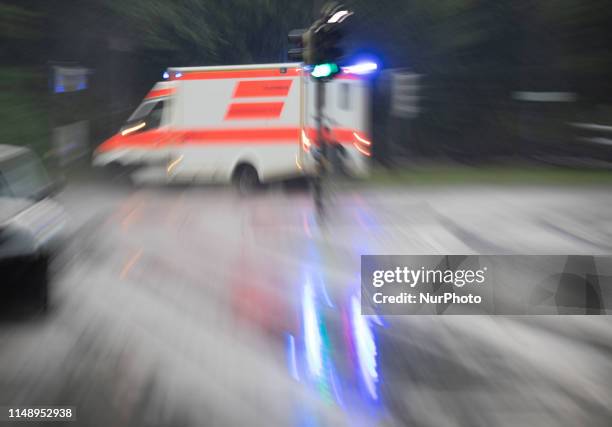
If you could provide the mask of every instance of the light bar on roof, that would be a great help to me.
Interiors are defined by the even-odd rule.
[[[378,65],[374,62],[370,61],[362,62],[352,65],[343,67],[343,72],[350,74],[355,74],[359,75],[370,74],[378,69]]]

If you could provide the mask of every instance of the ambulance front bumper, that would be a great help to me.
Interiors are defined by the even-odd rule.
[[[123,166],[146,165],[165,165],[170,157],[170,153],[166,150],[153,150],[125,149],[117,149],[115,150],[100,152],[95,152],[93,156],[92,163],[93,167],[104,167],[113,164],[118,164]]]

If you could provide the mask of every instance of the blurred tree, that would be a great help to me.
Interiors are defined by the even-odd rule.
[[[174,1],[154,0],[136,0],[128,2],[120,0],[109,0],[108,4],[115,13],[126,18],[134,27],[136,36],[141,40],[144,49],[161,63],[175,66],[273,62],[283,60],[288,30],[292,28],[307,25],[310,19],[309,1],[300,1],[288,2],[280,0],[237,0],[230,2],[215,0],[178,0]]]
[[[0,144],[28,145],[42,154],[48,149],[48,128],[45,99],[38,95],[46,91],[46,79],[44,71],[37,67],[41,41],[44,36],[44,18],[31,2],[6,1],[0,4],[0,67],[0,114],[2,126],[0,130]]]
[[[379,56],[385,66],[410,68],[425,75],[424,112],[418,120],[418,130],[429,153],[444,152],[467,153],[467,157],[488,152],[513,152],[521,136],[520,113],[511,93],[521,90],[559,90],[577,92],[584,110],[599,104],[609,104],[612,93],[612,58],[608,53],[612,30],[610,0],[559,0],[552,2],[529,0],[376,0],[344,0],[357,11],[352,44]],[[113,130],[167,66],[184,66],[274,62],[285,60],[287,34],[290,29],[304,27],[312,21],[313,6],[320,0],[232,0],[102,0],[49,2],[44,0],[3,0],[0,9],[1,63],[12,76],[21,76],[15,69],[25,69],[24,78],[10,87],[29,92],[12,99],[40,99],[45,83],[45,67],[48,61],[70,61],[93,69],[91,103],[100,126],[100,136]],[[28,109],[40,108],[34,103]]]
[[[607,52],[612,35],[612,11],[607,0],[561,0],[553,2],[530,0],[442,0],[433,2],[424,0],[346,0],[361,14],[358,38],[381,56],[386,65],[392,67],[407,67],[425,75],[424,102],[425,111],[418,119],[418,127],[425,137],[430,152],[456,153],[472,159],[495,153],[502,154],[520,152],[524,146],[517,144],[524,136],[522,132],[525,102],[520,105],[512,99],[515,91],[565,91],[578,93],[578,98],[588,105],[598,102],[610,103],[612,94],[612,59]],[[527,116],[541,116],[537,126],[557,130],[548,134],[550,140],[562,140],[566,122],[575,114],[576,105],[546,105],[542,110],[528,112]]]
[[[0,40],[2,40],[2,45],[0,51],[0,60],[2,64],[9,62],[13,63],[27,61],[32,55],[28,59],[27,50],[40,41],[43,34],[41,14],[33,9],[24,6],[19,3],[4,2],[6,3],[0,3]]]

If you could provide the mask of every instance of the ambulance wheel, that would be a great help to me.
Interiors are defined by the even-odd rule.
[[[241,165],[235,170],[233,182],[239,193],[244,195],[252,193],[257,190],[260,186],[259,178],[257,172],[253,166],[249,165]]]

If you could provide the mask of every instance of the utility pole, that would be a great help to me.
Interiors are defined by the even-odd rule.
[[[303,61],[310,71],[310,76],[315,79],[315,121],[317,129],[316,144],[316,171],[314,179],[314,198],[318,213],[323,213],[322,188],[322,181],[328,171],[329,159],[329,146],[323,131],[323,113],[325,105],[325,83],[341,72],[338,63],[343,58],[343,51],[340,47],[340,43],[344,35],[345,27],[343,22],[354,13],[338,2],[328,3],[321,7],[319,13],[316,12],[323,0],[312,0],[315,11],[316,21],[306,30],[292,30],[289,34],[289,42],[297,47],[289,48],[289,55],[291,59]]]
[[[315,83],[316,87],[316,95],[315,103],[316,109],[315,116],[315,120],[317,128],[317,145],[320,151],[318,157],[316,158],[317,164],[317,171],[314,184],[314,196],[317,212],[322,213],[324,208],[322,197],[322,181],[327,172],[327,165],[329,164],[328,157],[327,143],[323,133],[323,111],[325,104],[325,81],[321,79],[317,79]]]

